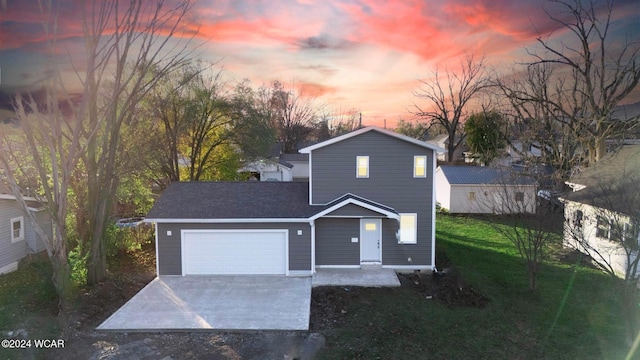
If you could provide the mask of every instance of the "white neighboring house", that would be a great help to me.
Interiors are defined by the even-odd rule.
[[[293,181],[293,173],[292,171],[293,165],[285,162],[266,159],[260,159],[249,163],[237,171],[242,172],[250,172],[259,175],[258,180],[261,181],[284,181],[286,182]]]
[[[4,274],[17,270],[19,261],[29,254],[38,253],[46,249],[42,239],[38,236],[19,206],[16,200],[15,196],[6,193],[6,191],[0,191],[0,274]],[[46,232],[51,233],[52,229],[51,220],[43,205],[34,198],[29,197],[25,197],[29,209]]]
[[[458,166],[444,165],[438,167],[435,174],[436,192],[436,200],[442,208],[452,213],[489,213],[500,214],[520,212],[535,213],[536,209],[536,192],[537,184],[535,180],[529,177],[519,175],[509,169],[475,166]]]
[[[291,153],[284,153],[279,156],[279,161],[292,165],[292,171],[293,181],[309,181],[309,154]]]
[[[626,273],[635,269],[636,276],[640,276],[640,269],[638,269],[638,253],[640,245],[639,227],[640,217],[640,145],[624,145],[617,151],[608,155],[592,166],[586,169],[566,182],[574,191],[560,198],[565,204],[564,246],[578,250],[590,256],[597,262],[620,277],[634,276]]]
[[[509,145],[505,148],[505,154],[501,157],[495,159],[492,163],[492,165],[499,166],[509,166],[513,164],[519,164],[528,159],[537,158],[541,156],[542,154],[540,147],[533,144],[526,145],[520,140],[511,140]]]
[[[442,134],[436,136],[433,138],[425,141],[446,150],[443,152],[439,152],[437,155],[437,161],[447,161],[447,152],[449,140],[448,134]],[[465,161],[465,155],[463,154],[469,150],[467,144],[463,140],[455,150],[453,156],[453,161]],[[456,138],[456,142],[460,139]]]

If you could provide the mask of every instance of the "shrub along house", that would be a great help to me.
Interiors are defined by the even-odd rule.
[[[168,187],[148,214],[146,221],[156,223],[157,275],[230,274],[259,274],[312,275],[318,267],[357,268],[369,264],[404,271],[433,269],[435,264],[435,198],[434,177],[436,153],[443,150],[434,145],[375,127],[367,127],[299,150],[309,156],[309,182],[175,182]]]

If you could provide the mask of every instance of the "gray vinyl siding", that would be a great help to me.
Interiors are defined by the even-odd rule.
[[[17,261],[21,260],[26,254],[27,244],[26,240],[22,240],[12,244],[11,237],[11,219],[22,216],[24,215],[13,200],[0,200],[0,268]],[[27,226],[27,220],[25,217],[24,221],[24,225]]]
[[[399,213],[416,213],[418,225],[417,232],[417,244],[398,244],[395,235],[395,229],[392,237],[390,226],[383,225],[383,265],[431,265],[432,237],[433,150],[373,131],[370,131],[359,135],[312,151],[311,156],[312,177],[311,188],[312,203],[317,204],[325,204],[349,192],[393,208]],[[414,155],[424,155],[427,159],[427,178],[413,178]],[[369,156],[369,178],[356,178],[356,156]],[[408,264],[407,257],[412,257],[412,262]]]
[[[352,243],[351,238],[360,238],[360,219],[322,218],[315,221],[316,245],[316,265],[320,266],[325,265],[360,265],[360,242]]]
[[[200,223],[202,224],[182,223],[159,223],[157,227],[158,231],[157,237],[158,241],[157,248],[158,246],[157,258],[159,273],[158,275],[182,275],[181,230],[208,229],[284,229],[288,230],[289,247],[289,270],[293,271],[298,270],[311,270],[311,232],[309,223],[236,223],[214,224]],[[302,235],[297,235],[297,230],[302,230]],[[167,237],[167,231],[171,231],[172,235]]]
[[[30,253],[37,253],[46,250],[46,248],[42,238],[38,236],[34,228],[28,223],[27,219],[25,219],[26,225],[26,230],[25,234],[28,246],[27,251]],[[47,211],[40,211],[34,213],[36,220],[40,225],[43,229],[47,236],[52,237],[52,223],[49,215]]]
[[[365,217],[378,217],[385,216],[379,213],[362,207],[354,204],[348,204],[324,216],[344,216]]]

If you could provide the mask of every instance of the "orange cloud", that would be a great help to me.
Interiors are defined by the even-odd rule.
[[[329,94],[335,93],[338,89],[334,87],[312,82],[296,82],[296,87],[301,96],[306,97],[320,97]]]

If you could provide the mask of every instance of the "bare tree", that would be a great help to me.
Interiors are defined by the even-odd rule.
[[[487,190],[476,192],[477,204],[485,214],[490,208],[495,216],[488,219],[490,224],[500,233],[512,242],[517,249],[521,259],[525,259],[529,284],[529,290],[533,291],[537,289],[537,279],[543,261],[547,255],[548,245],[556,236],[555,232],[560,230],[554,228],[554,218],[561,218],[560,214],[554,212],[554,208],[549,204],[545,206],[537,206],[536,191],[536,180],[527,174],[517,173],[504,169],[498,169],[499,174]]]
[[[507,141],[512,151],[516,152],[528,163],[534,164],[538,163],[551,165],[555,171],[553,175],[556,183],[561,188],[570,175],[572,170],[583,163],[583,153],[580,146],[580,137],[584,135],[580,127],[580,123],[573,121],[584,108],[584,104],[575,102],[578,98],[578,89],[561,77],[556,76],[557,66],[550,64],[533,64],[528,66],[522,71],[514,70],[513,74],[496,80],[496,87],[504,96],[508,103],[501,109],[510,124],[509,136]],[[532,156],[528,149],[537,148],[540,156]],[[513,140],[519,140],[521,147],[515,146]]]
[[[45,245],[53,270],[52,281],[59,299],[60,309],[64,311],[70,292],[70,269],[68,261],[67,236],[66,222],[70,204],[69,195],[73,178],[80,158],[87,150],[86,141],[94,137],[98,129],[98,125],[88,126],[82,124],[83,115],[87,110],[87,102],[81,102],[79,106],[74,100],[74,95],[69,92],[61,76],[57,61],[53,60],[46,62],[48,77],[43,83],[43,91],[36,96],[17,94],[14,103],[15,112],[19,122],[19,128],[14,132],[8,132],[3,127],[1,135],[0,161],[6,181],[29,222]],[[19,184],[20,177],[25,174],[27,167],[34,171],[29,173],[34,176],[39,188],[34,189],[34,196],[43,202],[52,221],[51,233],[44,229],[29,210],[25,198],[25,188]],[[44,37],[48,46],[49,54],[56,54],[58,37],[56,23],[58,15],[57,6],[51,1],[40,2]],[[28,152],[27,156],[20,155],[21,152]]]
[[[621,311],[625,323],[627,342],[630,346],[639,334],[640,328],[640,314],[637,307],[640,300],[640,177],[637,158],[638,150],[625,149],[624,152],[633,151],[632,158],[623,162],[612,161],[606,165],[610,168],[615,167],[617,171],[608,176],[598,176],[598,178],[587,179],[585,188],[565,195],[564,245],[587,255],[601,269],[613,278],[621,277],[620,287]]]
[[[81,78],[84,89],[82,101],[86,106],[81,123],[90,128],[100,124],[98,134],[86,140],[88,151],[81,156],[86,172],[86,195],[85,212],[87,216],[87,225],[80,234],[81,240],[90,243],[87,267],[87,280],[90,284],[100,282],[106,274],[105,233],[119,179],[116,168],[121,129],[124,123],[133,123],[137,105],[162,77],[187,63],[188,44],[184,42],[172,43],[170,39],[183,31],[182,24],[192,6],[188,0],[172,6],[161,1],[152,3],[142,0],[134,0],[121,7],[120,1],[92,1],[84,4],[82,24],[85,36],[86,60],[86,71]]]
[[[447,155],[447,161],[453,161],[454,152],[465,140],[463,122],[467,112],[467,106],[472,98],[489,85],[489,79],[485,76],[484,57],[475,62],[473,55],[466,55],[460,62],[460,68],[458,72],[446,71],[443,78],[437,68],[433,75],[434,79],[419,80],[421,84],[421,88],[413,93],[415,97],[426,100],[427,105],[414,104],[414,115],[428,120],[432,126],[437,124],[443,128],[448,136]]]
[[[278,134],[278,139],[283,145],[284,152],[294,152],[297,146],[302,140],[307,140],[313,132],[319,109],[315,103],[315,99],[307,97],[294,89],[294,83],[291,90],[285,89],[284,85],[278,81],[274,81],[271,94],[271,106],[274,111],[274,125]]]
[[[320,141],[324,140],[344,134],[360,128],[361,124],[361,114],[357,109],[353,108],[348,110],[344,110],[340,108],[325,108],[321,111],[316,128],[316,133],[315,140]]]
[[[409,121],[401,119],[394,130],[395,132],[414,138],[425,141],[429,138],[433,128],[429,123],[417,120],[418,121]]]
[[[540,52],[530,49],[529,53],[535,58],[533,64],[555,64],[561,73],[556,87],[564,93],[567,91],[572,101],[564,104],[556,103],[553,98],[541,99],[548,107],[556,111],[565,113],[564,122],[574,122],[569,126],[576,131],[582,147],[587,151],[589,164],[596,163],[606,152],[606,139],[621,134],[638,125],[638,119],[616,119],[613,113],[615,107],[635,89],[640,79],[640,62],[638,58],[640,51],[640,44],[637,39],[622,44],[614,42],[610,37],[614,1],[607,0],[602,8],[600,2],[579,0],[549,0],[554,9],[547,10],[548,17],[571,36],[568,40],[557,42],[552,33],[538,36],[538,44],[543,48]]]

